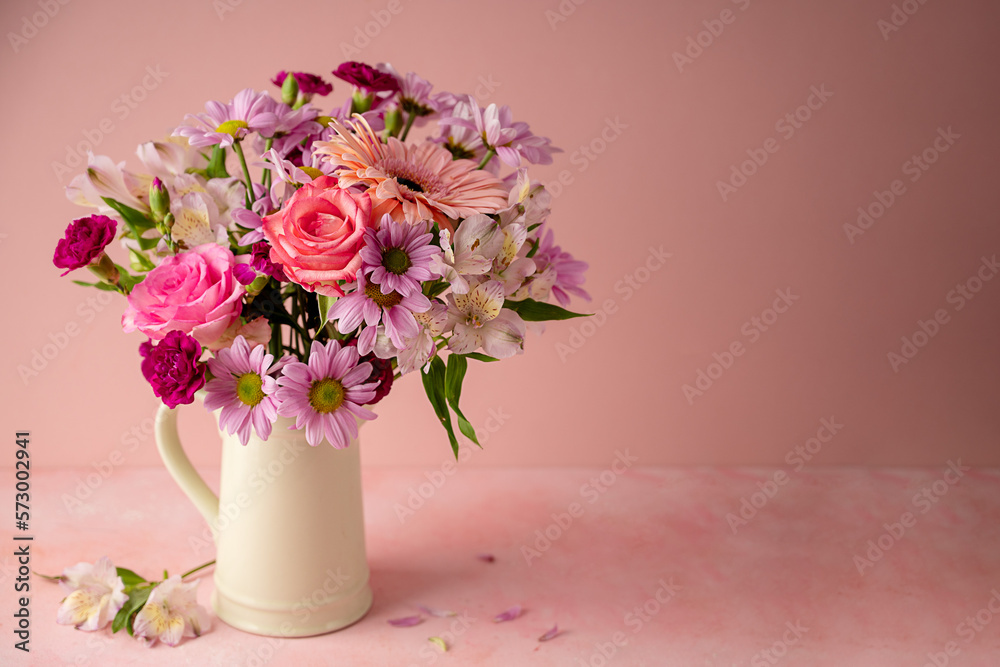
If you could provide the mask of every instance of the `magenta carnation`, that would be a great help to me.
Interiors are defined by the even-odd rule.
[[[65,276],[72,270],[86,266],[101,255],[104,249],[114,238],[116,231],[117,223],[107,216],[96,214],[88,217],[76,219],[67,227],[64,238],[58,241],[53,258],[53,262],[56,267],[66,269],[61,275]]]
[[[170,331],[159,344],[154,346],[151,340],[142,343],[139,350],[143,358],[141,365],[142,373],[153,389],[155,395],[171,408],[181,404],[189,404],[193,402],[195,393],[205,384],[205,364],[198,362],[202,349],[200,343],[192,337],[179,331]]]
[[[374,93],[385,91],[395,92],[399,90],[399,80],[390,73],[384,72],[364,63],[353,61],[349,61],[341,64],[332,74],[337,77],[354,85]]]
[[[332,92],[333,88],[332,84],[328,83],[317,75],[301,72],[290,72],[296,80],[300,92],[305,95],[316,95],[325,96]],[[281,87],[289,73],[285,71],[280,71],[271,82],[277,86]]]

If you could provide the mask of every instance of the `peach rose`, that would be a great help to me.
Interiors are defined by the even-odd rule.
[[[360,194],[339,188],[336,177],[323,176],[299,188],[281,210],[263,219],[263,233],[271,247],[270,258],[272,262],[282,266],[288,279],[308,290],[328,296],[343,296],[343,292],[337,281],[353,282],[361,265],[360,250],[364,245],[364,231],[371,223],[371,201],[367,194]]]

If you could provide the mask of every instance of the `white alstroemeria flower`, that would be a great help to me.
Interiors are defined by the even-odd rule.
[[[149,173],[165,182],[169,181],[174,177],[186,174],[188,169],[201,165],[201,154],[196,150],[191,148],[186,139],[178,137],[169,137],[162,141],[152,141],[141,144],[137,147],[136,154]]]
[[[500,281],[490,280],[474,286],[467,294],[449,294],[449,315],[454,325],[454,330],[448,344],[450,350],[459,354],[466,354],[482,347],[486,354],[499,359],[508,358],[523,351],[523,342],[526,329],[524,321],[513,311],[502,308],[504,301],[504,286]]]
[[[508,208],[498,211],[501,227],[505,228],[512,223],[520,223],[526,228],[530,228],[542,222],[548,215],[550,211],[551,196],[539,182],[531,182],[528,177],[526,169],[522,168],[516,172],[517,176],[508,196]]]
[[[375,354],[380,358],[387,358],[396,357],[398,370],[403,375],[421,368],[429,362],[436,352],[435,337],[440,336],[447,331],[451,322],[448,309],[445,305],[433,299],[430,309],[421,313],[414,313],[414,317],[421,328],[420,334],[405,341],[406,345],[402,349],[398,349],[381,341],[382,335],[380,334],[375,347]],[[391,352],[391,356],[382,356]]]
[[[455,234],[453,249],[448,230],[441,230],[439,239],[443,254],[432,257],[432,269],[451,285],[453,292],[463,295],[469,291],[469,284],[465,276],[485,275],[491,271],[494,260],[503,247],[504,237],[499,224],[484,214],[476,214],[461,222]]]
[[[218,206],[213,198],[208,193],[193,191],[171,200],[170,207],[174,220],[171,230],[171,235],[174,241],[183,248],[188,249],[207,243],[215,243],[224,244],[226,239],[226,226],[221,224]]]
[[[86,172],[75,177],[66,189],[67,198],[73,203],[87,207],[93,207],[105,213],[114,211],[103,201],[102,197],[110,198],[144,213],[149,213],[149,189],[152,182],[152,176],[132,173],[125,169],[124,162],[116,164],[107,156],[98,156],[88,153],[88,166]]]
[[[82,562],[64,570],[59,584],[70,593],[62,602],[57,613],[57,624],[73,625],[78,629],[88,631],[99,630],[111,622],[128,598],[124,591],[125,585],[108,557],[103,557],[93,564]]]
[[[532,259],[525,257],[517,257],[527,237],[527,231],[524,225],[516,223],[503,228],[504,239],[502,248],[495,259],[491,278],[500,281],[504,287],[504,294],[508,296],[518,291],[523,284],[526,278],[534,273],[536,269],[536,264]]]
[[[184,584],[179,575],[174,575],[157,585],[152,591],[147,601],[135,618],[133,629],[135,637],[151,645],[158,640],[170,646],[176,646],[183,637],[194,637],[199,636],[210,627],[210,618],[206,610],[196,602],[196,592],[199,581]]]

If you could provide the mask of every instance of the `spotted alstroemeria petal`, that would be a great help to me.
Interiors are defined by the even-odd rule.
[[[538,641],[542,642],[550,640],[556,637],[559,633],[558,625],[554,625],[552,628],[538,638]]]
[[[410,616],[387,620],[389,624],[395,627],[411,627],[422,623],[424,619],[420,615]]]
[[[498,614],[493,620],[496,623],[513,620],[520,616],[522,612],[522,608],[520,605],[516,605]]]

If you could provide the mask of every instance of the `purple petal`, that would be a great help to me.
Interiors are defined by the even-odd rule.
[[[418,605],[418,609],[419,609],[427,615],[441,618],[457,616],[457,613],[453,611],[433,609],[423,605]]]
[[[559,633],[558,625],[554,625],[551,629],[538,638],[538,641],[542,642],[550,640],[557,636]]]
[[[520,616],[522,612],[522,608],[519,604],[512,607],[497,615],[493,620],[496,623],[513,620]]]
[[[476,558],[485,562],[491,563],[495,562],[496,558],[493,554],[484,553],[476,554]]]
[[[411,627],[422,623],[424,619],[420,615],[411,616],[388,620],[389,624],[395,627]]]

